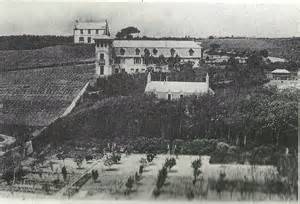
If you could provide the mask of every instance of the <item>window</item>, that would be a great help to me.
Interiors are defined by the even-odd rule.
[[[183,98],[183,94],[181,94],[180,97],[181,100]]]
[[[141,58],[137,57],[135,57],[134,60],[134,64],[141,64]]]
[[[131,68],[131,72],[134,72],[134,70],[135,69]]]
[[[175,49],[173,48],[171,49],[170,50],[171,55],[172,57],[175,53]]]
[[[140,53],[140,49],[136,48],[135,53],[136,51],[136,55],[139,55]]]
[[[171,100],[171,94],[168,94],[168,100]]]
[[[136,73],[139,72],[139,69],[136,69],[135,71]]]
[[[123,55],[125,54],[125,49],[121,48],[120,50],[120,54]]]
[[[116,64],[120,64],[120,58],[118,56],[116,59],[115,57],[115,62]]]
[[[96,34],[99,34],[99,29],[96,29]]]
[[[144,54],[147,56],[151,55],[150,54],[149,50],[146,48],[144,50]]]
[[[115,74],[119,73],[119,69],[116,68],[115,70]]]
[[[79,37],[79,41],[82,42],[84,42],[84,37]]]
[[[104,73],[104,66],[100,66],[100,75],[103,75]]]
[[[104,54],[102,52],[100,55],[100,59],[103,60],[104,58]]]
[[[104,45],[102,41],[101,43],[101,47],[105,46]]]
[[[80,29],[80,34],[83,34],[83,29]]]
[[[194,52],[194,50],[192,49],[189,50],[189,55],[192,56],[193,56]]]
[[[91,34],[91,30],[89,28],[88,30],[88,34]]]
[[[89,44],[90,42],[91,44],[91,37],[89,37],[87,39]]]
[[[153,50],[153,54],[156,55],[158,51],[155,47]]]

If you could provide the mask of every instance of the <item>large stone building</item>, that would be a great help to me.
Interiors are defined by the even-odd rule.
[[[101,22],[82,22],[76,21],[73,32],[74,36],[74,43],[79,43],[90,44],[94,43],[94,38],[102,36],[108,36],[110,35],[107,21]]]
[[[180,61],[190,61],[194,63],[194,64],[198,64],[201,58],[202,54],[202,49],[199,43],[192,41],[158,40],[117,40],[113,38],[108,35],[101,35],[94,38],[95,43],[96,61],[96,72],[98,76],[108,76],[112,74],[120,72],[135,73],[142,73],[146,71],[148,67],[153,67],[153,63],[150,59],[156,59],[162,58],[167,59],[171,57],[179,57]]]

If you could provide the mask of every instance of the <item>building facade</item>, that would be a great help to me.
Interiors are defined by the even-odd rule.
[[[76,21],[75,23],[73,32],[74,36],[74,43],[79,44],[77,43],[86,44],[91,44],[95,43],[94,40],[94,38],[101,36],[108,36],[110,35],[107,21],[101,22],[82,22]]]
[[[152,81],[151,78],[151,74],[149,71],[147,78],[147,84],[145,89],[145,93],[148,94],[154,94],[158,99],[169,100],[177,100],[184,97],[189,96],[199,96],[208,93],[214,94],[213,90],[209,88],[209,77],[207,73],[206,77],[206,81],[204,82],[192,82],[170,81]]]
[[[137,73],[144,73],[150,66],[156,70],[158,69],[155,62],[161,61],[165,61],[171,57],[177,58],[184,63],[189,61],[195,64],[198,64],[201,58],[202,49],[198,42],[190,41],[159,40],[115,40],[108,36],[99,36],[94,39],[95,43],[96,61],[96,69],[100,76],[107,76],[118,72]],[[161,70],[165,70],[166,65],[160,65]]]

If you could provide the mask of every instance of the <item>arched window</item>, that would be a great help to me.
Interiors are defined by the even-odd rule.
[[[175,53],[175,49],[173,48],[171,49],[170,50],[171,55],[172,57]]]
[[[155,47],[153,50],[153,54],[156,55],[158,51]]]
[[[121,48],[120,50],[120,54],[123,55],[125,54],[125,49]]]
[[[140,49],[136,48],[135,53],[136,51],[136,55],[139,55],[140,53]]]
[[[189,49],[189,55],[192,56],[193,56],[194,52],[194,50],[193,49]]]

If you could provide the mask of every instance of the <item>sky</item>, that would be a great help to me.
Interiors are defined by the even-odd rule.
[[[277,4],[249,4],[197,3],[193,2],[185,3],[180,2],[154,3],[99,3],[91,2],[87,3],[73,2],[48,3],[36,2],[19,2],[9,1],[0,3],[0,35],[18,35],[23,34],[46,35],[72,35],[74,23],[76,19],[83,21],[91,20],[95,21],[107,19],[110,27],[111,33],[114,34],[124,27],[131,26],[135,26],[141,31],[141,35],[161,37],[164,36],[191,36],[195,37],[222,36],[272,37],[285,37],[300,36],[300,4],[289,4],[285,5]]]

